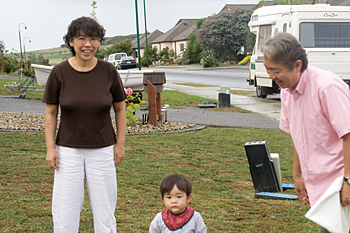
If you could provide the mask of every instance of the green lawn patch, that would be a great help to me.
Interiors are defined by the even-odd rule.
[[[241,95],[247,96],[248,95],[255,95],[256,93],[255,91],[251,91],[239,90],[230,90],[230,94]]]
[[[0,79],[0,95],[13,96],[19,96],[23,94],[20,92],[14,93],[8,88],[4,86],[7,82],[10,85],[18,85],[19,81],[20,80],[10,80]],[[26,98],[29,99],[35,99],[39,100],[43,98],[44,92],[32,91],[27,91],[26,94]],[[35,87],[38,89],[44,90],[46,88],[42,87],[40,87],[35,81]]]
[[[208,232],[317,232],[317,226],[303,217],[308,208],[298,201],[264,200],[254,198],[254,191],[244,147],[244,142],[267,140],[271,152],[280,153],[283,183],[292,183],[292,143],[289,135],[279,130],[240,128],[215,128],[209,127],[203,130],[177,134],[137,135],[126,137],[126,156],[124,161],[117,166],[118,188],[118,201],[115,215],[118,223],[118,232],[122,233],[139,232],[148,232],[149,225],[156,214],[164,208],[159,193],[159,183],[166,174],[173,172],[182,172],[188,174],[193,184],[193,199],[190,205],[201,214],[208,228]],[[51,200],[54,171],[47,166],[45,159],[45,141],[43,133],[21,132],[0,132],[0,211],[0,232],[52,232]],[[93,232],[92,214],[87,195],[81,217],[81,223],[79,232]]]

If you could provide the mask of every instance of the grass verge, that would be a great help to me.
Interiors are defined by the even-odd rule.
[[[19,96],[23,94],[16,89],[15,88],[16,92],[14,94],[11,90],[4,86],[6,83],[10,85],[18,85],[19,81],[20,80],[12,80],[0,79],[0,95],[13,96]],[[26,98],[29,99],[35,99],[40,100],[43,98],[44,92],[32,91],[27,91],[26,94]],[[35,81],[35,87],[38,89],[43,90],[46,88],[40,87]]]
[[[256,93],[255,91],[251,91],[237,90],[230,90],[230,94],[241,95],[245,95],[243,96],[250,95],[255,95]]]
[[[218,86],[210,85],[201,84],[191,83],[174,83],[172,84],[181,85],[189,86],[198,87],[216,87]]]
[[[122,233],[139,232],[148,232],[149,225],[155,215],[164,208],[160,199],[159,184],[162,178],[167,174],[173,172],[184,172],[190,176],[193,186],[193,199],[190,205],[201,214],[208,228],[208,232],[317,232],[317,226],[303,217],[308,208],[297,201],[263,200],[254,198],[254,190],[244,149],[244,143],[248,141],[268,140],[270,152],[276,152],[280,154],[283,183],[292,183],[292,147],[289,135],[279,130],[240,128],[215,128],[209,127],[204,130],[177,134],[139,135],[126,137],[126,159],[117,167],[118,185],[118,202],[116,212],[116,217],[118,224],[118,232]],[[47,166],[45,160],[45,143],[44,134],[28,132],[0,132],[0,211],[0,232],[52,232],[51,205],[51,197],[54,171]],[[92,214],[87,195],[81,215],[80,232],[93,232]]]

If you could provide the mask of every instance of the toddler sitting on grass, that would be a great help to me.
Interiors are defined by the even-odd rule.
[[[200,214],[192,208],[186,205],[192,200],[192,189],[191,182],[185,174],[179,173],[170,174],[165,177],[161,183],[160,188],[162,199],[166,208],[161,212],[156,215],[151,224],[149,230],[150,233],[165,233],[169,232],[176,233],[188,233],[192,232],[197,233],[206,233],[207,231],[206,226]]]

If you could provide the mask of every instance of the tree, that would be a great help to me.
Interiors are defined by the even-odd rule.
[[[274,1],[273,4],[274,5],[297,5],[306,4],[310,4],[310,0],[276,0],[278,1]]]
[[[250,32],[249,32],[247,36],[246,45],[246,49],[248,53],[249,50],[249,52],[253,51],[255,45],[256,39],[256,35],[254,33]]]
[[[19,63],[17,59],[15,59],[8,55],[5,55],[1,57],[2,59],[2,68],[4,72],[8,73],[15,72],[18,67]]]
[[[109,54],[125,52],[126,53],[129,55],[131,55],[133,53],[132,46],[132,41],[129,39],[127,39],[120,42],[112,44],[114,45],[109,49]]]
[[[159,57],[159,55],[157,53],[157,48],[152,48],[151,44],[152,43],[148,42],[148,56],[149,64],[151,64],[156,61],[158,61]],[[141,65],[145,67],[147,66],[147,62],[146,49],[144,49],[143,55],[141,59]]]
[[[35,54],[34,53],[30,53],[30,55],[29,60],[34,64],[35,64],[39,63]]]
[[[44,64],[44,59],[45,59],[43,55],[41,54],[39,54],[37,59],[39,63],[40,64]]]
[[[230,61],[233,57],[236,62],[238,52],[245,43],[248,31],[248,27],[247,25],[250,20],[251,10],[239,9],[231,12],[224,12],[220,14],[210,17],[202,24],[198,31],[198,40],[200,44],[204,49],[208,50],[212,49],[218,58],[224,58],[228,57]]]
[[[184,55],[183,55],[185,62],[187,61],[191,64],[200,62],[201,58],[202,49],[197,39],[195,34],[191,34],[189,37],[189,41],[187,44],[186,50],[184,51]]]
[[[161,61],[168,61],[169,59],[169,47],[164,47],[166,48],[163,48],[159,55]]]
[[[201,18],[203,19],[199,19],[196,21],[196,25],[198,29],[200,28],[203,23],[204,21],[205,23],[206,18]]]
[[[4,42],[0,40],[0,56],[2,57],[5,53],[5,46]]]
[[[98,58],[104,60],[102,59],[107,58],[110,53],[109,52],[109,48],[103,48],[101,46],[95,56]]]
[[[95,19],[96,20],[97,20],[96,13],[95,11],[97,7],[97,2],[95,1],[91,1],[93,2],[89,5],[91,5],[93,9],[91,13],[90,14],[91,18]]]

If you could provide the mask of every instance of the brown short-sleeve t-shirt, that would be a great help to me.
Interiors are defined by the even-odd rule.
[[[98,60],[97,64],[90,72],[80,72],[75,70],[66,60],[53,68],[47,82],[43,101],[49,104],[55,104],[60,105],[61,113],[61,120],[56,140],[56,145],[78,148],[99,148],[115,144],[116,142],[116,136],[111,121],[110,111],[113,102],[117,102],[124,101],[126,97],[123,85],[120,77],[117,71],[113,65],[102,60]]]

